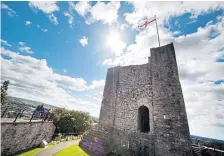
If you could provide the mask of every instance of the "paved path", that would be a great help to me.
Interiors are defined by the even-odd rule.
[[[36,154],[35,156],[51,156],[56,153],[60,151],[65,148],[75,144],[78,144],[80,140],[73,140],[71,141],[67,141],[63,143],[60,143],[52,147],[46,149]]]

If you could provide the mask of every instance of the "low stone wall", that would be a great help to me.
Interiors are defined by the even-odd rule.
[[[1,155],[11,155],[17,152],[25,150],[34,147],[38,146],[44,138],[47,142],[50,142],[54,133],[55,129],[53,122],[19,122],[17,123],[1,123]]]

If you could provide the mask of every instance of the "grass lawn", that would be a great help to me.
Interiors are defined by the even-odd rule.
[[[18,154],[18,156],[33,156],[39,152],[45,149],[46,148],[35,147],[37,148],[34,148],[28,151]],[[56,144],[49,143],[47,148],[54,146]]]
[[[70,146],[60,151],[53,155],[54,156],[88,156],[88,154],[87,154],[77,145],[73,145],[71,146]]]

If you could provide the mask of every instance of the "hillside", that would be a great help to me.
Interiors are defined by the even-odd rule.
[[[50,108],[53,109],[58,108],[58,107],[48,104],[41,102],[31,100],[27,99],[20,98],[8,96],[7,98],[7,102],[10,104],[12,104],[22,107],[27,107],[35,109],[38,105],[44,104],[46,108]]]
[[[193,145],[194,144],[204,146],[213,148],[221,150],[224,150],[224,141],[222,140],[218,140],[216,139],[203,137],[199,136],[191,135],[191,140]]]
[[[212,141],[223,142],[224,144],[224,140],[222,140],[211,138],[203,137],[201,136],[191,135],[191,138],[203,140]]]
[[[54,109],[59,108],[59,107],[48,104],[41,102],[31,100],[22,98],[15,97],[9,96],[7,98],[8,105],[9,104],[17,105],[19,107],[25,107],[29,108],[33,110],[34,109],[39,105],[44,104],[46,108],[49,108]],[[98,118],[92,116],[92,118],[94,122],[98,122]]]

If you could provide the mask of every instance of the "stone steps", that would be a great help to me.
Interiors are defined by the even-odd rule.
[[[102,144],[98,144],[95,142],[90,142],[87,140],[83,140],[85,141],[80,142],[79,146],[85,150],[89,155],[94,156],[102,156],[106,155],[104,153],[104,146]]]
[[[104,149],[104,138],[106,137],[104,132],[101,131],[97,129],[92,129],[88,134],[84,136],[82,140],[80,141],[79,146],[90,155],[93,156],[106,156]]]
[[[88,135],[81,140],[85,141],[89,141],[90,143],[90,141],[94,142],[98,142],[98,144],[104,144],[104,140],[102,138],[98,137],[95,139],[93,139],[97,136]]]

